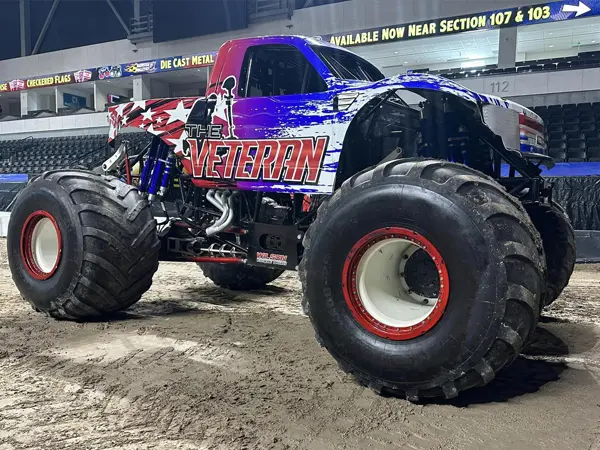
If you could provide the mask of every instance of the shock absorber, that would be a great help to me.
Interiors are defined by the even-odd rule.
[[[164,197],[167,189],[168,189],[171,175],[175,162],[175,157],[173,153],[169,151],[169,156],[166,162],[163,175],[159,192],[159,197]]]
[[[158,137],[154,137],[151,144],[148,154],[145,160],[141,175],[138,189],[140,193],[148,192],[147,191],[153,169],[156,161],[157,155],[160,145],[162,141]]]
[[[162,141],[159,142],[156,159],[152,172],[150,183],[148,189],[148,200],[153,201],[156,197],[160,187],[160,181],[163,175],[163,171],[165,166],[166,160],[167,155],[169,150],[168,145]]]

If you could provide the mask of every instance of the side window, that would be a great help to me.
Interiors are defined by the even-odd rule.
[[[204,99],[199,99],[194,105],[192,110],[188,118],[187,123],[194,124],[204,124],[206,117],[207,101]]]
[[[289,45],[263,45],[248,48],[244,60],[241,73],[241,83],[238,90],[239,97],[260,97],[290,95],[324,91],[328,89],[324,81],[315,69],[300,51],[296,47]]]

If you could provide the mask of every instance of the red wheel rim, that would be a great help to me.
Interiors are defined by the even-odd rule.
[[[60,229],[54,217],[46,211],[42,210],[38,210],[30,214],[25,221],[21,233],[20,246],[21,256],[25,267],[28,273],[34,278],[38,280],[48,280],[56,271],[60,263],[62,254],[62,237]],[[55,233],[55,238],[51,237],[52,228]]]
[[[378,336],[392,340],[407,340],[415,338],[424,334],[430,330],[439,322],[443,315],[448,303],[450,288],[447,267],[440,253],[432,243],[422,235],[409,229],[396,227],[388,227],[375,230],[366,235],[353,246],[346,259],[343,269],[343,291],[346,302],[353,316],[360,325],[370,332]],[[362,260],[369,251],[373,251],[386,240],[393,240],[397,242],[405,242],[415,248],[424,250],[433,262],[438,273],[439,291],[435,304],[430,307],[431,311],[414,323],[407,326],[395,326],[377,319],[369,310],[369,303],[361,298],[361,287],[357,279],[357,273]]]

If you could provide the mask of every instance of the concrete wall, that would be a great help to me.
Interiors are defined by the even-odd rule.
[[[6,108],[3,108],[3,115],[9,115],[17,117],[21,116],[20,115],[21,110],[20,107],[20,103],[17,99],[17,101],[11,101],[7,103],[6,104]]]
[[[217,50],[220,45],[228,39],[239,37],[272,34],[302,34],[310,36],[348,31],[378,26],[417,21],[530,4],[528,0],[352,0],[330,5],[309,8],[295,11],[291,20],[283,19],[251,25],[247,29],[239,31],[155,44],[150,42],[134,46],[127,40],[87,46],[3,61],[0,65],[0,80],[7,80],[113,64]]]
[[[198,82],[179,84],[171,86],[170,95],[172,97],[203,96],[206,91],[206,86],[204,80]]]
[[[98,82],[94,82],[94,106],[97,111],[104,111],[105,107],[108,102],[108,94],[116,95],[120,95],[128,97],[132,97],[132,93],[127,89],[118,87],[113,84]]]
[[[528,107],[543,106],[560,104],[594,102],[600,102],[600,90],[594,91],[572,92],[553,94],[549,94],[525,96],[517,96],[510,99],[514,101]]]
[[[590,68],[592,69],[558,71],[552,72],[540,72],[536,73],[501,76],[494,76],[470,78],[455,80],[461,84],[478,92],[498,95],[504,97],[516,97],[577,92],[596,91],[600,90],[600,68]]]
[[[170,85],[166,82],[161,80],[153,79],[150,82],[150,98],[166,98],[171,96],[170,91]]]
[[[108,138],[108,113],[90,113],[88,114],[80,114],[68,116],[62,116],[11,121],[7,122],[0,122],[0,140],[20,139],[28,136],[41,137],[96,134],[106,134]]]

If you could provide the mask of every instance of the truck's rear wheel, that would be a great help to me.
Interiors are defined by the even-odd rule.
[[[568,217],[562,208],[557,204],[553,203],[552,205],[544,204],[536,204],[526,205],[526,209],[534,225],[540,234],[543,242],[547,264],[546,289],[543,306],[547,306],[556,300],[568,283],[573,272],[576,259],[576,242],[574,230]]]
[[[204,274],[208,278],[215,284],[220,287],[233,290],[256,290],[264,288],[267,284],[278,278],[285,270],[273,269],[266,267],[251,266],[244,264],[199,263],[198,263]]]
[[[305,251],[300,270],[307,310],[319,340],[339,362],[341,367],[378,392],[387,392],[413,399],[440,396],[453,397],[463,390],[488,383],[499,370],[514,359],[537,324],[545,267],[541,240],[522,206],[493,180],[465,166],[439,161],[401,160],[387,163],[352,177],[319,210],[318,217],[305,237]]]
[[[9,263],[13,279],[22,296],[38,310],[60,319],[88,319],[125,309],[138,301],[151,284],[153,275],[158,266],[158,251],[160,245],[156,231],[156,222],[149,210],[147,202],[140,197],[136,189],[110,177],[104,177],[84,171],[66,170],[46,173],[21,191],[12,211],[8,229],[7,244]]]

